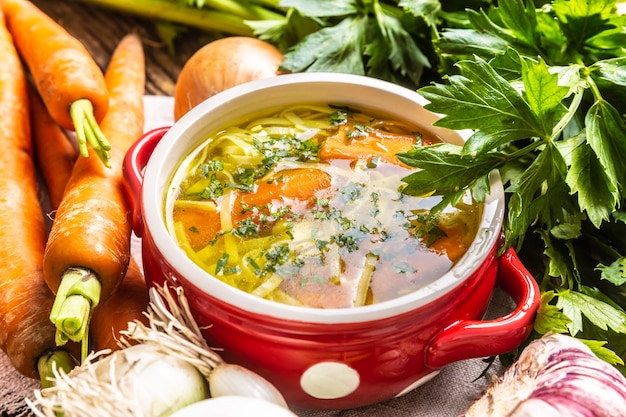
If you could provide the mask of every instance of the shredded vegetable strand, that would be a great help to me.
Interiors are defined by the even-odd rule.
[[[232,190],[227,190],[224,194],[220,211],[221,230],[228,231],[232,230],[234,226],[231,213],[236,195]],[[240,257],[237,245],[236,238],[231,234],[229,233],[224,235],[225,252],[229,254],[232,261],[239,261]]]
[[[376,265],[378,258],[375,254],[369,252],[366,256],[365,260],[365,264],[363,269],[358,283],[356,295],[354,303],[355,307],[359,306],[363,306],[366,304],[368,291],[370,284]]]
[[[203,210],[209,212],[217,212],[217,207],[215,203],[211,201],[201,200],[203,201],[193,200],[184,200],[180,199],[175,201],[174,206],[177,208],[185,209],[186,208]]]
[[[253,290],[252,293],[253,294],[260,297],[265,297],[274,290],[279,287],[283,280],[284,279],[275,274],[271,274],[267,279],[263,281],[263,283]]]

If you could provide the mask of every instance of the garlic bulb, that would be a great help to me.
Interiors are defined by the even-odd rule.
[[[555,334],[549,334],[530,343],[524,350],[517,361],[503,374],[502,378],[475,402],[462,417],[553,417],[622,417],[626,416],[626,379],[616,368],[596,357],[588,347],[579,340],[570,336]]]

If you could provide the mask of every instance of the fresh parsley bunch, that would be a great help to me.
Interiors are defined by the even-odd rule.
[[[599,356],[614,364],[623,365],[626,351],[626,151],[626,17],[616,13],[616,2],[609,0],[556,0],[538,7],[530,0],[502,0],[485,10],[467,10],[466,26],[441,30],[435,44],[446,74],[440,82],[417,90],[431,102],[426,108],[445,116],[435,124],[452,129],[472,129],[474,133],[462,147],[444,144],[414,150],[399,156],[404,163],[421,169],[406,178],[406,193],[417,195],[433,192],[444,197],[440,207],[456,202],[468,188],[478,200],[488,192],[490,172],[500,171],[507,195],[507,216],[504,227],[505,247],[515,246],[529,262],[541,261],[538,276],[542,293],[542,300],[531,339],[547,332],[567,333],[585,340]],[[452,61],[455,67],[445,67]]]

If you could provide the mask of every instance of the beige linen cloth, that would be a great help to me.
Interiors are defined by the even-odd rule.
[[[456,417],[465,411],[469,406],[490,384],[494,377],[501,374],[503,370],[498,361],[488,368],[485,376],[480,376],[488,366],[481,358],[454,363],[444,368],[440,373],[428,382],[403,396],[365,407],[347,410],[292,410],[300,417]],[[22,376],[16,371],[4,354],[0,351],[0,417],[33,417],[34,413],[26,405],[25,398],[33,398],[34,391],[40,388],[39,382]],[[145,101],[147,117],[145,131],[172,124],[173,101],[171,97],[147,96]],[[513,300],[497,289],[486,314],[487,318],[501,317],[514,309]]]

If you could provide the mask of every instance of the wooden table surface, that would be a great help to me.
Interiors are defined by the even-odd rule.
[[[177,76],[187,59],[204,44],[216,38],[217,34],[211,34],[190,30],[180,37],[176,39],[174,52],[169,51],[167,46],[161,39],[157,31],[157,26],[151,21],[97,7],[91,6],[77,1],[65,0],[32,0],[32,2],[63,26],[73,35],[82,41],[103,70],[107,66],[112,52],[119,41],[126,34],[131,32],[136,33],[141,37],[146,57],[146,70],[147,74],[146,95],[173,95]]]

